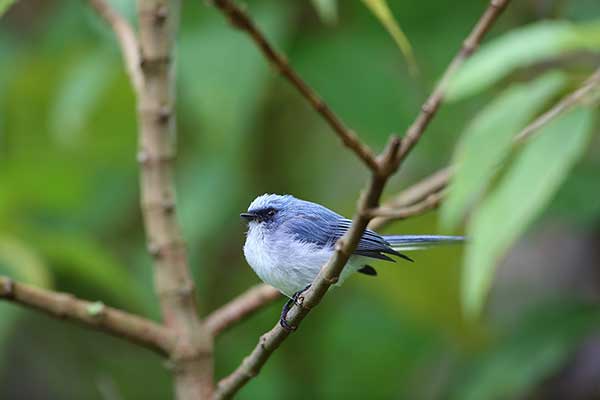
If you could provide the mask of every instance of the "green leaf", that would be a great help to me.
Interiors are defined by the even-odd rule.
[[[8,10],[16,1],[17,0],[0,0],[0,17],[4,15]]]
[[[577,25],[564,21],[544,21],[511,31],[484,45],[463,65],[451,81],[448,87],[446,97],[450,101],[455,101],[482,91],[489,87],[503,78],[516,68],[524,67],[549,58],[558,56],[568,51],[580,49],[596,50],[600,48],[600,21]]]
[[[462,138],[454,158],[455,174],[449,187],[449,192],[441,210],[441,218],[442,226],[446,229],[454,229],[458,224],[464,215],[466,210],[486,188],[498,167],[510,150],[512,139],[526,124],[564,84],[566,79],[562,73],[554,72],[545,75],[530,83],[512,86],[481,111],[468,127]]]
[[[322,21],[328,24],[333,24],[337,22],[338,16],[338,7],[337,0],[311,0],[313,5]]]
[[[49,232],[45,234],[41,232],[35,232],[30,235],[38,238],[39,247],[51,262],[51,266],[55,272],[96,288],[98,288],[111,295],[122,304],[132,305],[138,309],[143,309],[143,290],[139,283],[134,280],[128,270],[114,258],[112,254],[106,250],[93,239],[79,233]]]
[[[52,133],[59,143],[68,146],[74,146],[76,142],[85,132],[85,128],[95,108],[99,106],[102,96],[115,77],[116,65],[114,58],[104,52],[96,51],[80,59],[67,70],[62,81],[59,86],[50,116],[50,122]]]
[[[0,236],[0,265],[2,274],[5,274],[18,281],[32,284],[41,287],[52,287],[52,279],[48,271],[48,267],[44,261],[36,251],[30,246],[14,237],[6,236]]]
[[[416,74],[418,69],[410,42],[395,19],[386,1],[387,0],[363,0],[363,2],[381,23],[392,37],[407,61],[411,74]]]
[[[545,126],[524,148],[497,187],[474,214],[467,228],[467,233],[470,239],[466,251],[463,275],[462,295],[463,307],[468,316],[475,317],[481,309],[497,264],[506,252],[550,200],[574,163],[583,151],[592,127],[592,110],[584,108],[577,108]]]
[[[598,331],[600,324],[600,315],[596,307],[574,304],[550,304],[541,309],[526,313],[515,326],[511,326],[508,335],[503,337],[488,350],[484,352],[466,373],[466,378],[457,388],[454,399],[467,400],[490,399],[513,399],[530,398],[531,393],[539,384],[559,370],[584,337]]]

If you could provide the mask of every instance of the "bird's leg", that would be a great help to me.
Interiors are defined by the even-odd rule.
[[[298,300],[302,293],[309,289],[311,285],[310,284],[303,289],[296,292],[283,306],[279,322],[280,322],[281,327],[290,332],[296,330],[297,327],[292,325],[288,324],[287,319],[287,315],[291,308],[293,304],[299,305]]]

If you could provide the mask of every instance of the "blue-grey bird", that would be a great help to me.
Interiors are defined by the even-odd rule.
[[[277,289],[289,298],[294,298],[308,287],[333,254],[336,241],[350,228],[352,221],[319,204],[298,199],[290,195],[265,194],[256,198],[241,216],[248,221],[248,230],[243,252],[250,266],[263,281]],[[390,255],[413,261],[399,251],[413,250],[440,244],[462,242],[464,237],[456,236],[416,235],[390,235],[382,236],[371,230],[366,229],[357,247],[344,268],[336,286],[341,285],[348,276],[356,272],[368,275],[376,275],[376,270],[368,264],[375,259],[394,262]],[[282,326],[289,328],[284,318],[288,307],[284,307],[281,320]]]

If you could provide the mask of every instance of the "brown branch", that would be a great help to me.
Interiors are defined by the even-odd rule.
[[[234,27],[248,34],[265,57],[277,71],[287,79],[291,85],[295,87],[316,111],[320,114],[342,141],[344,145],[353,151],[372,171],[376,171],[379,166],[372,150],[358,138],[356,134],[346,126],[339,116],[335,114],[327,104],[299,75],[290,65],[287,59],[275,49],[245,11],[230,0],[212,0],[213,4],[224,13]]]
[[[113,30],[121,50],[124,61],[125,67],[135,91],[139,91],[143,84],[143,77],[140,65],[139,45],[134,31],[129,22],[115,11],[106,0],[89,0],[90,4],[99,15]]]
[[[421,111],[413,123],[408,129],[402,140],[401,148],[395,163],[394,168],[398,168],[399,166],[419,140],[422,135],[439,108],[444,98],[447,86],[454,75],[467,59],[474,53],[482,39],[508,4],[510,0],[491,0],[487,8],[471,32],[465,40],[460,50],[455,56],[446,69],[442,77],[427,100],[422,107]]]
[[[174,94],[175,90],[174,55],[175,36],[179,21],[179,0],[138,0],[138,8],[142,72],[144,76],[144,84],[138,92],[138,109],[139,141],[138,158],[141,170],[141,202],[148,246],[155,263],[155,284],[165,324],[178,339],[175,347],[169,355],[174,368],[176,396],[178,400],[188,400],[211,397],[213,384],[212,337],[197,315],[194,283],[190,275],[186,247],[175,214],[175,193],[172,170],[175,153],[175,125]]]
[[[263,284],[259,284],[249,289],[226,304],[214,311],[205,318],[205,323],[213,336],[217,336],[227,329],[254,313],[266,305],[281,297],[281,293],[269,285]]]
[[[45,313],[56,318],[70,320],[91,328],[108,333],[114,336],[123,338],[161,354],[168,354],[172,346],[173,341],[169,331],[160,325],[150,320],[109,307],[101,303],[81,300],[70,294],[51,291],[16,282],[6,277],[0,277],[0,299],[16,303]]]
[[[409,206],[398,208],[393,208],[382,206],[374,209],[369,212],[372,217],[378,217],[382,218],[386,221],[400,220],[415,216],[431,210],[437,208],[443,198],[443,192],[435,192],[426,197],[424,200]]]
[[[390,209],[399,209],[413,206],[424,201],[430,196],[444,189],[447,185],[450,179],[452,172],[450,167],[446,167],[437,171],[419,182],[414,184],[401,192],[387,201],[381,206]],[[393,221],[393,219],[380,217],[376,217],[369,223],[369,228],[375,230],[382,229],[384,226]]]
[[[370,220],[369,210],[376,208],[383,189],[388,179],[399,167],[403,159],[408,155],[424,132],[442,101],[446,83],[466,58],[472,53],[483,36],[491,26],[500,12],[509,0],[492,0],[489,6],[466,41],[458,55],[453,59],[444,76],[424,105],[421,113],[415,122],[409,129],[404,139],[400,141],[393,137],[384,153],[375,167],[371,167],[372,175],[367,188],[359,200],[358,211],[349,230],[336,244],[333,256],[321,270],[311,286],[299,300],[299,305],[294,305],[288,314],[288,323],[296,328],[314,306],[318,305],[330,286],[336,282],[349,257],[355,249]],[[263,335],[250,355],[245,358],[237,369],[219,382],[215,395],[218,400],[230,398],[251,379],[258,374],[274,350],[289,336],[290,332],[276,324],[272,330]],[[266,43],[262,35],[256,36],[256,29],[246,15],[226,0],[214,0],[219,8],[227,14],[233,24],[250,33],[258,44]],[[263,50],[268,59],[273,60],[272,56]]]
[[[516,144],[523,142],[535,132],[558,116],[584,101],[588,95],[600,86],[600,68],[598,68],[579,88],[563,98],[562,100],[553,107],[541,115],[518,134],[515,138]]]

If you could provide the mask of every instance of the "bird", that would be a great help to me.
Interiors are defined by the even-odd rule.
[[[246,212],[242,212],[239,216],[249,222],[243,252],[248,263],[261,280],[278,290],[290,299],[283,308],[280,320],[281,326],[288,330],[296,329],[287,323],[286,317],[290,307],[298,298],[301,293],[308,289],[322,267],[328,262],[335,250],[335,244],[350,228],[352,221],[322,205],[297,198],[291,195],[264,194],[255,198],[250,204]],[[366,228],[357,246],[345,265],[339,278],[335,285],[339,286],[351,275],[357,273],[376,277],[377,271],[369,264],[376,260],[395,262],[394,256],[413,262],[411,258],[400,252],[424,248],[434,245],[463,242],[464,236],[423,235],[381,235]]]

